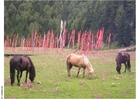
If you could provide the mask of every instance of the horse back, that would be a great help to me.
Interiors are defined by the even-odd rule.
[[[130,60],[130,56],[129,53],[125,52],[119,52],[117,56],[116,57],[116,62],[119,63],[125,63],[125,62]]]
[[[29,69],[31,65],[31,64],[27,56],[14,56],[10,61],[10,65],[14,66],[15,68],[16,69],[21,71],[28,70],[29,70]]]
[[[21,65],[22,63],[22,59],[18,56],[14,56],[10,61],[10,65],[16,66],[17,65]]]
[[[67,58],[67,62],[77,67],[81,66],[82,68],[83,64],[83,60],[81,56],[73,54],[70,54]]]
[[[22,66],[23,68],[21,69],[25,70],[29,70],[31,68],[32,64],[32,63],[28,56],[21,56],[22,60]]]

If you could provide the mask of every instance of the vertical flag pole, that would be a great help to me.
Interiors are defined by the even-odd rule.
[[[110,42],[111,34],[110,32],[108,39],[108,49],[110,49]]]

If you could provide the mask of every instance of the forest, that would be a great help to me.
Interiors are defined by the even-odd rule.
[[[33,30],[37,31],[38,33],[44,35],[42,34],[47,33],[48,30],[53,30],[55,35],[59,35],[60,31],[60,24],[61,20],[66,21],[66,24],[67,34],[74,30],[75,30],[76,35],[80,30],[83,31],[91,31],[95,36],[99,29],[104,28],[104,36],[103,40],[105,44],[107,43],[107,39],[109,34],[111,33],[112,34],[111,39],[111,43],[117,42],[117,46],[120,47],[124,46],[124,47],[132,45],[135,45],[136,41],[136,30],[135,32],[136,26],[136,6],[135,8],[136,1],[134,0],[129,0],[119,1],[113,0],[115,1],[97,0],[87,0],[81,1],[77,0],[73,1],[67,0],[52,1],[52,0],[41,1],[37,0],[37,1],[32,0],[26,1],[21,1],[17,0],[19,1],[4,1],[4,38],[6,38],[7,34],[10,38],[14,36],[14,34],[18,34],[20,38],[24,36],[26,38],[31,37],[32,31]]]

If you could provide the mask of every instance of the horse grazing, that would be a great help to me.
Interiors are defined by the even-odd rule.
[[[25,82],[27,82],[28,71],[29,73],[29,78],[31,82],[33,82],[36,74],[35,73],[35,68],[31,60],[28,56],[14,56],[10,61],[10,72],[11,86],[13,86],[15,77],[15,68],[17,71],[17,81],[18,81],[17,85],[20,86],[20,80],[22,76],[22,72],[25,71],[26,71],[26,75]],[[20,74],[20,78],[19,76]]]
[[[126,72],[126,67],[130,73],[131,72],[130,67],[131,69],[130,61],[130,57],[129,53],[128,53],[125,51],[121,51],[117,53],[119,54],[116,56],[116,69],[119,74],[122,72],[120,72],[121,68],[121,64],[124,63],[125,67],[125,71],[123,72]]]
[[[74,66],[80,68],[78,69],[77,78],[79,74],[81,68],[83,68],[83,78],[85,75],[85,70],[87,66],[88,69],[88,73],[89,71],[88,75],[90,79],[92,75],[94,70],[92,67],[92,66],[88,59],[85,55],[81,55],[72,54],[68,55],[66,62],[67,66],[68,77],[70,77],[70,71],[73,65]]]

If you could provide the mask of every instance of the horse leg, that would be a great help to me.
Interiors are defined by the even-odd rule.
[[[131,60],[127,61],[128,71],[131,72],[131,68],[130,61]]]
[[[121,68],[121,64],[117,62],[116,63],[116,72],[117,70],[118,74],[121,74],[121,70],[120,72]]]
[[[22,72],[23,72],[22,70],[20,74],[20,80],[22,76]]]
[[[83,68],[83,79],[85,76],[85,69],[87,68]]]
[[[20,71],[17,70],[17,78],[18,82],[17,85],[20,86],[20,79],[19,75]]]
[[[26,75],[25,82],[26,84],[27,82],[28,71],[26,71]]]
[[[15,78],[15,68],[11,66],[13,65],[10,64],[10,76],[11,82],[11,86],[13,86]]]
[[[126,72],[126,68],[127,68],[126,62],[123,64],[125,65],[125,69],[124,74]]]
[[[81,68],[79,66],[77,74],[76,78],[77,76],[78,78],[79,73]]]

